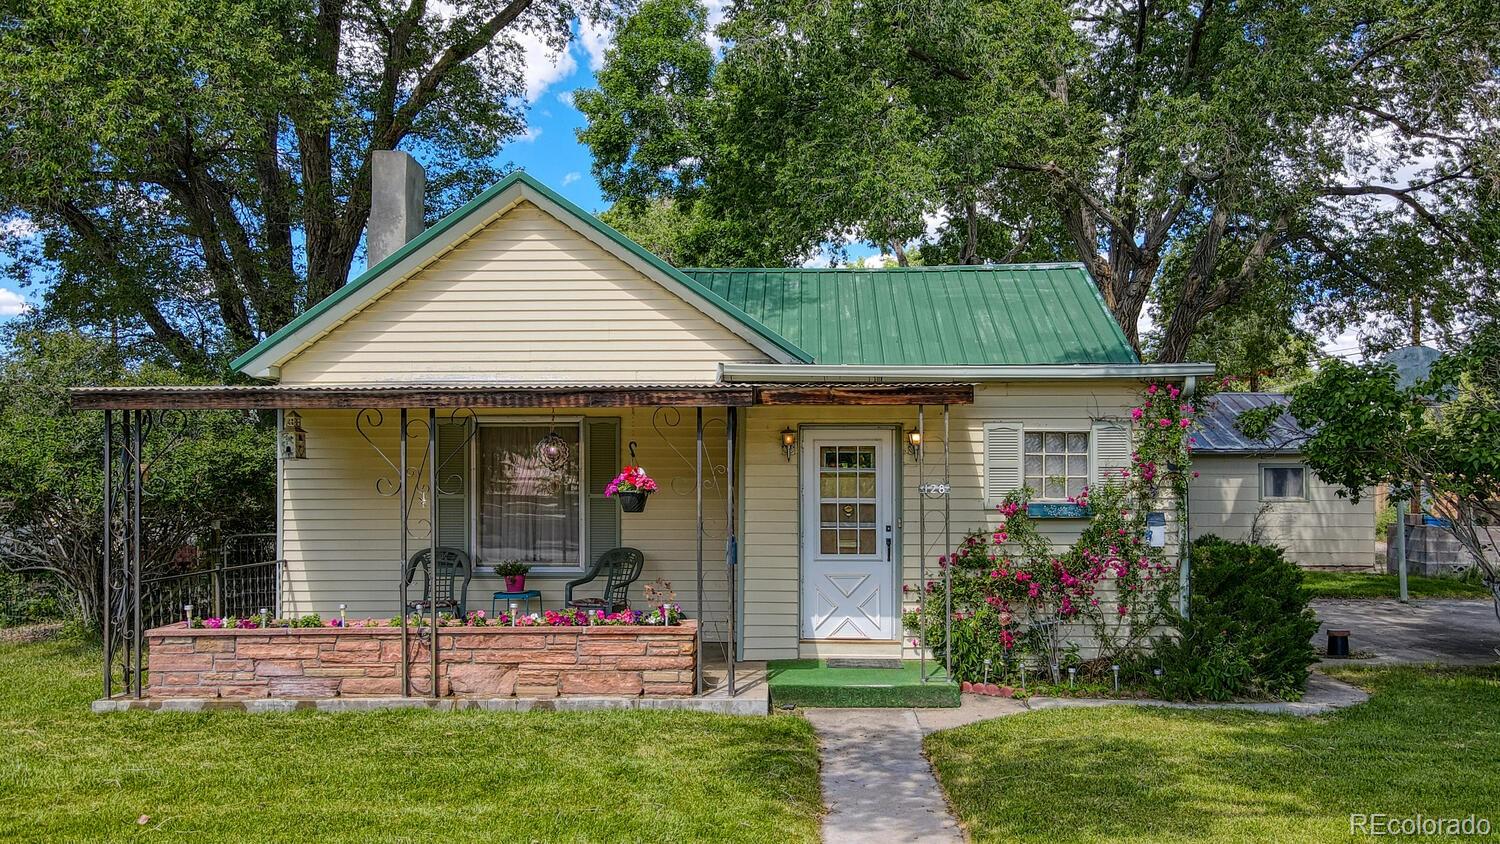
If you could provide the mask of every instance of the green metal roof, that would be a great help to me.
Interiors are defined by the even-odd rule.
[[[817,364],[946,365],[1019,365],[1136,363],[1140,362],[1081,264],[1040,264],[859,269],[747,269],[691,268],[682,271],[750,317],[812,356]]]

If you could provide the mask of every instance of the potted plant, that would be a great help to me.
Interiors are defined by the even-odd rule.
[[[614,496],[618,498],[623,512],[632,513],[642,512],[645,508],[647,497],[657,489],[657,482],[649,476],[642,467],[626,465],[622,470],[605,488],[605,497]]]
[[[512,593],[525,592],[525,578],[531,566],[512,559],[502,561],[495,566],[495,572],[504,579],[505,591]]]

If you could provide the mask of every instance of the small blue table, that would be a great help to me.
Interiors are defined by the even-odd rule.
[[[531,612],[530,605],[532,600],[535,600],[540,608],[542,593],[538,590],[527,590],[516,592],[497,591],[493,593],[491,618],[498,618],[498,604],[503,600],[507,602],[523,602],[523,612]]]

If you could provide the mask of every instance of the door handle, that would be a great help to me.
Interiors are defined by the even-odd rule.
[[[891,526],[887,525],[885,528],[885,545],[888,561],[893,561],[892,547],[893,543],[892,532]]]

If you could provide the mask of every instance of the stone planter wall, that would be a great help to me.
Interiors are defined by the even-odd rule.
[[[636,696],[692,696],[697,652],[698,622],[686,621],[679,626],[527,627],[439,627],[438,691],[441,696],[477,697]],[[155,698],[318,698],[401,695],[401,630],[387,627],[235,630],[190,629],[181,623],[147,631],[149,678],[146,695]],[[430,653],[414,627],[408,640],[412,695],[431,694]]]

